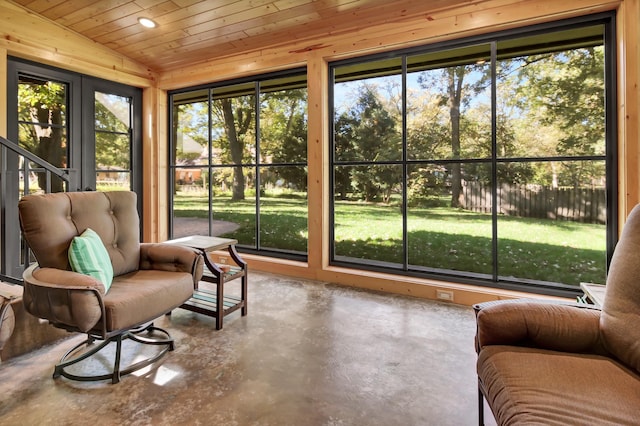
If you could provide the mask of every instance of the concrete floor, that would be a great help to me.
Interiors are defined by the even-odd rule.
[[[73,382],[64,378],[52,379],[53,366],[71,345],[84,339],[79,335],[28,354],[6,360],[0,366],[0,424],[5,425],[242,425],[477,425],[477,394],[473,342],[475,323],[471,308],[308,281],[249,271],[249,315],[243,318],[238,311],[226,317],[223,330],[215,331],[214,319],[180,309],[156,321],[156,325],[165,327],[176,340],[176,348],[145,374],[125,376],[119,384]],[[131,343],[124,346],[126,358],[133,359],[140,349]],[[227,284],[232,292],[239,281]]]

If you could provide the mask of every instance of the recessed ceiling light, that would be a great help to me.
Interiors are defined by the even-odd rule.
[[[141,18],[138,18],[138,22],[143,26],[147,28],[155,28],[157,25],[154,21],[148,18],[143,17],[139,17]]]

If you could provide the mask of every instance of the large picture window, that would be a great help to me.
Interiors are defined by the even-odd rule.
[[[172,117],[171,177],[173,181],[172,222],[171,231],[174,238],[195,234],[217,236],[236,239],[243,251],[254,251],[282,257],[306,258],[307,250],[307,104],[306,75],[302,69],[298,71],[178,91],[170,94]]]
[[[332,232],[331,260],[333,264],[522,289],[558,294],[574,293],[581,282],[605,282],[607,260],[616,239],[615,99],[613,25],[611,15],[603,15],[379,56],[330,63],[332,110],[331,180],[333,192],[331,208]]]

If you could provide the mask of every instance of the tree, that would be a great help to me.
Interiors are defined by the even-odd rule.
[[[173,119],[174,125],[173,132],[173,140],[175,144],[175,164],[193,165],[197,159],[201,157],[208,143],[209,122],[207,102],[199,101],[184,104],[176,105],[173,110]]]
[[[224,136],[220,135],[216,140],[218,147],[221,151],[222,155],[229,155],[233,169],[232,190],[232,201],[245,200],[245,177],[243,171],[243,164],[248,142],[255,127],[254,118],[254,96],[237,96],[239,97],[217,99],[213,103],[213,108],[212,115],[214,119],[214,126],[221,126],[224,132]]]
[[[389,202],[391,194],[397,189],[401,182],[401,168],[376,163],[388,161],[398,161],[402,156],[401,138],[396,128],[396,123],[391,114],[379,99],[374,86],[366,83],[359,87],[356,103],[350,109],[339,116],[336,122],[336,160],[341,161],[360,161],[373,164],[349,167],[349,179],[352,190],[365,201],[373,201],[379,199],[385,202]],[[336,176],[342,187],[343,196],[346,189],[343,183],[345,176]]]
[[[338,161],[352,161],[356,159],[356,145],[357,123],[355,118],[346,113],[338,115],[334,120],[334,158]],[[344,166],[334,166],[334,190],[339,199],[343,200],[347,199],[348,194],[352,193],[350,167]]]
[[[483,64],[450,66],[440,70],[424,72],[418,80],[423,89],[432,91],[438,98],[441,106],[446,106],[448,110],[450,133],[451,159],[456,160],[461,159],[461,134],[462,108],[468,106],[473,97],[485,89],[488,76],[488,67]],[[450,164],[451,182],[451,207],[459,207],[463,206],[462,177],[461,163],[454,162]],[[465,78],[469,77],[473,73],[479,74],[466,83]]]
[[[263,96],[262,107],[260,113],[260,148],[262,163],[298,163],[307,164],[307,119],[306,115],[307,95],[305,89],[292,89],[266,93]],[[306,191],[307,187],[307,174],[304,167],[286,166],[275,168],[274,174],[277,178],[282,179],[290,186]]]
[[[605,155],[605,110],[604,51],[602,46],[568,50],[542,55],[533,55],[526,58],[518,72],[518,106],[525,112],[536,111],[536,117],[542,125],[556,130],[557,138],[551,149],[550,155],[569,156]],[[604,164],[592,162],[573,162],[565,162],[562,169],[554,179],[576,187],[604,176]]]
[[[22,79],[19,85],[18,92],[19,109],[18,114],[20,123],[19,144],[24,148],[55,166],[59,168],[67,167],[67,144],[65,123],[66,113],[66,85],[49,81],[33,79]],[[63,182],[57,178],[51,180],[51,192],[60,192],[64,190]],[[46,174],[38,173],[38,185],[42,189],[46,188]]]
[[[118,96],[111,96],[102,94],[96,99],[95,106],[96,145],[95,149],[97,169],[103,169],[111,167],[127,170],[130,166],[130,157],[129,120],[130,112],[129,110],[130,104]]]

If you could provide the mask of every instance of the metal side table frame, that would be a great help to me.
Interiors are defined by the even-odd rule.
[[[216,285],[216,291],[214,292],[205,289],[201,289],[196,285],[192,298],[179,307],[216,318],[216,330],[220,330],[223,326],[223,317],[239,309],[242,316],[247,316],[247,280],[248,274],[247,263],[241,258],[236,249],[237,240],[197,235],[165,241],[169,244],[178,244],[193,248],[202,252],[206,268],[202,281],[209,282]],[[209,253],[226,249],[236,266],[229,266],[229,271],[223,271],[224,265],[219,265],[211,260]],[[241,298],[224,294],[225,283],[239,278],[241,279]]]

